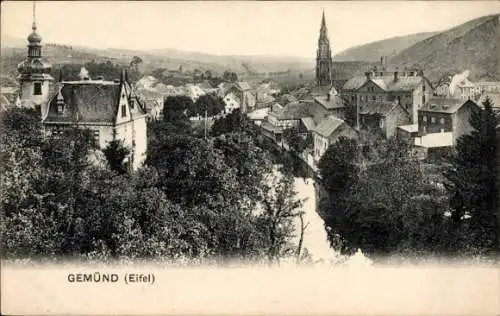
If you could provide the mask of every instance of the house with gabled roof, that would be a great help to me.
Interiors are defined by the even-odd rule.
[[[313,154],[315,162],[319,161],[330,145],[334,144],[341,137],[356,139],[358,138],[358,134],[356,130],[347,124],[345,121],[334,116],[329,116],[320,122],[313,130],[313,136],[314,152]]]
[[[224,92],[224,98],[228,93],[233,93],[240,101],[240,108],[243,114],[253,110],[256,104],[256,92],[247,82],[241,81],[229,85],[229,86]]]
[[[332,94],[328,93],[330,94],[314,97],[313,99],[316,105],[318,105],[320,109],[319,110],[325,114],[332,115],[345,120],[345,103],[343,99],[337,94]]]
[[[395,71],[388,71],[384,68],[380,69],[375,68],[365,73],[365,76],[356,76],[348,80],[344,85],[342,91],[342,98],[348,101],[350,107],[357,113],[359,112],[359,107],[374,102],[387,102],[398,101],[405,110],[410,114],[411,122],[416,125],[418,114],[418,110],[426,101],[432,97],[433,92],[433,88],[429,80],[423,74],[422,70],[412,69],[405,69],[401,71],[396,68]],[[356,125],[359,126],[358,115]]]
[[[379,134],[387,139],[396,135],[397,127],[401,125],[406,125],[410,123],[410,114],[396,101],[389,102],[387,101],[382,101],[380,102],[376,102],[365,104],[359,106],[359,129],[362,130],[367,131],[373,134]]]
[[[75,126],[92,130],[96,144],[103,150],[111,140],[122,140],[124,145],[130,149],[131,153],[128,159],[131,168],[136,169],[142,164],[146,157],[147,144],[146,121],[147,114],[142,104],[129,83],[124,70],[119,81],[106,81],[101,78],[92,81],[89,77],[83,77],[76,81],[60,81],[57,93],[49,100],[47,113],[43,118],[43,125],[49,134],[57,133],[65,128]]]
[[[476,103],[470,100],[443,98],[433,98],[426,103],[419,111],[418,126],[419,137],[415,139],[415,145],[427,148],[446,147],[450,147],[455,145],[458,138],[463,135],[470,133],[473,129],[469,122],[473,113],[481,109]]]

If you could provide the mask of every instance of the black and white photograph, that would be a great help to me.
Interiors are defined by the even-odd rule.
[[[2,274],[2,314],[74,313],[71,307],[45,308],[39,299],[37,309],[22,309],[37,288],[22,289],[23,269],[66,272],[49,282],[67,296],[80,289],[112,296],[111,283],[138,283],[164,287],[174,280],[140,266],[149,265],[175,276],[176,283],[191,282],[210,292],[210,285],[200,285],[195,277],[172,272],[176,269],[207,268],[223,271],[245,267],[263,268],[261,276],[241,278],[236,292],[244,288],[244,280],[266,277],[271,291],[286,290],[278,272],[291,268],[300,271],[351,271],[391,267],[461,264],[497,269],[491,278],[498,278],[500,254],[500,1],[1,1],[0,110],[0,223]],[[313,282],[303,281],[304,294],[287,308],[248,309],[257,296],[241,301],[247,309],[199,308],[179,293],[198,293],[201,288],[181,289],[174,298],[185,303],[188,313],[211,314],[239,313],[314,314],[311,310],[297,310],[305,296],[314,296]],[[467,314],[499,313],[500,280],[486,285],[489,294],[459,294],[472,300]],[[317,292],[326,313],[328,284],[337,282],[326,276]],[[441,314],[445,311],[429,293],[428,309],[416,311]],[[135,267],[140,272],[132,273],[75,267]],[[133,309],[134,313],[184,313],[176,309]],[[364,314],[368,309],[342,310],[346,314]],[[355,282],[346,277],[344,287],[363,286]],[[389,309],[378,309],[370,314],[395,313]],[[225,295],[233,295],[219,279]],[[450,292],[443,286],[431,293]],[[108,313],[95,307],[94,313]]]

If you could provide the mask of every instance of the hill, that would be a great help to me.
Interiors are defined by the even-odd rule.
[[[411,46],[425,39],[437,34],[437,32],[428,32],[424,33],[421,33],[410,35],[395,37],[382,40],[366,44],[353,47],[338,53],[333,57],[334,61],[350,62],[355,61],[360,61],[375,62],[380,61],[380,57],[383,56],[390,58]]]
[[[500,15],[496,14],[479,18],[465,23],[458,26],[425,39],[411,46],[389,59],[389,64],[401,67],[420,67],[424,69],[428,77],[433,81],[448,73],[458,73],[466,70],[470,70],[470,79],[475,80],[495,80],[500,81]]]

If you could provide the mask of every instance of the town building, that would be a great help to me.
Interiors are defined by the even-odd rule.
[[[475,83],[476,92],[480,94],[488,93],[499,94],[500,94],[500,82],[490,82],[483,81],[479,82]]]
[[[28,37],[28,54],[26,59],[18,65],[19,76],[17,78],[20,85],[20,92],[19,96],[20,100],[20,106],[34,108],[38,109],[43,116],[47,110],[47,103],[52,92],[54,79],[50,74],[51,73],[52,65],[44,60],[42,56],[42,46],[41,44],[42,38],[37,32],[37,26],[35,20],[35,10],[33,6],[33,17],[32,32]]]
[[[430,82],[424,75],[422,71],[413,69],[405,69],[401,71],[397,68],[393,71],[387,71],[385,68],[379,69],[375,67],[370,71],[366,72],[364,76],[356,76],[348,80],[344,85],[342,91],[342,97],[349,103],[350,111],[356,113],[356,120],[355,125],[359,127],[359,111],[361,107],[365,108],[373,103],[388,102],[398,101],[401,106],[410,114],[411,123],[416,124],[418,117],[418,109],[428,100],[432,97],[433,92],[433,88]]]
[[[240,108],[243,113],[251,112],[255,107],[256,103],[256,93],[252,87],[246,82],[241,81],[230,85],[229,87],[223,87],[224,91],[224,98],[228,93],[233,93],[236,98],[240,101]]]
[[[57,93],[48,101],[47,113],[43,117],[43,125],[49,134],[56,134],[65,128],[74,126],[88,129],[93,132],[95,143],[103,150],[111,140],[122,140],[124,146],[128,147],[131,151],[128,161],[130,167],[134,170],[141,166],[146,157],[147,144],[146,113],[127,79],[126,71],[122,73],[120,80],[106,81],[101,77],[96,80],[92,80],[86,71],[82,68],[80,81],[63,81],[59,83]]]
[[[454,90],[450,90],[450,98],[459,98],[463,100],[474,99],[477,92],[476,85],[473,83],[467,78],[463,78],[463,79],[456,83],[456,84],[452,89]]]
[[[330,145],[334,144],[341,137],[356,139],[359,137],[357,131],[347,124],[345,121],[333,116],[329,116],[323,120],[313,130],[313,141],[314,147],[313,154],[315,162],[318,162],[324,154]]]
[[[458,138],[463,135],[470,133],[473,129],[469,122],[473,112],[481,109],[473,100],[467,100],[447,98],[433,98],[426,103],[419,111],[418,116],[418,133],[419,137],[415,138],[415,145],[427,148],[450,147],[455,145]]]
[[[324,11],[323,13],[321,23],[319,39],[318,40],[318,44],[316,60],[316,87],[330,87],[332,83],[332,74],[333,64],[331,50],[325,18]]]
[[[224,112],[226,113],[230,113],[234,111],[235,110],[240,108],[241,101],[236,93],[232,92],[231,92],[227,94],[226,95],[223,99],[225,106]]]
[[[318,107],[317,112],[324,116],[327,115],[332,115],[336,117],[341,119],[345,119],[345,103],[343,99],[337,94],[332,94],[328,93],[327,95],[314,97],[313,99],[315,103]]]
[[[379,135],[387,139],[391,138],[396,135],[397,127],[401,125],[406,125],[410,123],[410,114],[396,101],[388,102],[390,101],[382,101],[380,102],[375,102],[368,104],[364,104],[359,107],[360,130],[366,131],[374,135]]]
[[[203,89],[196,85],[192,84],[186,84],[184,87],[185,93],[183,94],[189,97],[194,101],[192,102],[196,102],[200,96],[205,95],[206,93]]]

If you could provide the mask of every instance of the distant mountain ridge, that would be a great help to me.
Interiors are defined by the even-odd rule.
[[[438,34],[438,32],[426,32],[424,33],[420,33],[409,35],[395,37],[352,47],[338,53],[333,57],[334,61],[344,62],[359,61],[375,62],[380,61],[380,57],[382,56],[390,58],[411,46],[425,39]]]
[[[430,79],[437,78],[446,73],[458,73],[468,69],[472,80],[495,80],[500,81],[500,14],[495,14],[472,20],[423,40],[404,50],[389,60],[389,64],[407,67],[419,67],[424,69]]]
[[[140,56],[147,71],[157,68],[177,69],[182,65],[183,69],[192,71],[197,68],[204,71],[208,70],[221,73],[227,70],[239,73],[245,73],[250,68],[258,73],[308,70],[313,68],[313,60],[301,57],[287,56],[257,56],[219,55],[197,52],[191,52],[174,49],[135,50],[129,49],[99,49],[88,47],[65,45],[49,43],[44,43],[43,54],[49,61],[55,64],[68,63],[84,63],[94,60],[98,62],[111,61],[126,64],[130,62],[133,56]],[[21,61],[21,56],[26,54],[27,41],[9,36],[2,36],[2,57],[15,59]]]
[[[436,81],[441,77],[463,72],[465,70],[469,70],[471,80],[491,80],[500,81],[500,14],[495,14],[478,18],[441,32],[422,33],[388,39],[354,47],[341,52],[333,58],[337,61],[351,61],[355,60],[362,61],[380,62],[380,56],[387,56],[389,67],[417,67],[423,69],[427,77],[432,81]]]

